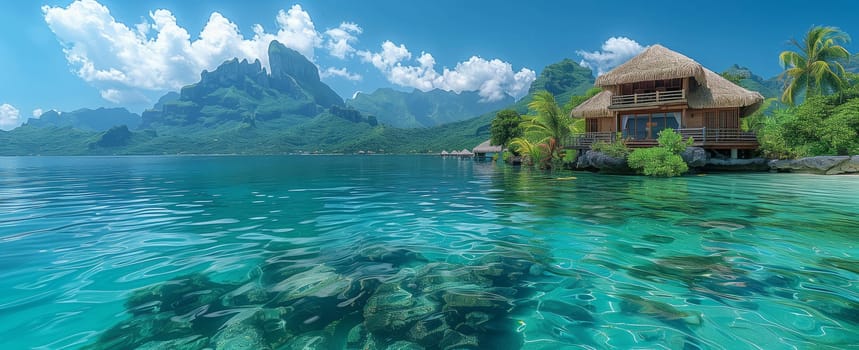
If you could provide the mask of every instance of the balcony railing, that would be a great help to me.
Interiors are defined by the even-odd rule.
[[[679,133],[686,139],[693,138],[693,146],[702,147],[712,147],[741,148],[746,149],[757,148],[758,144],[755,133],[742,131],[738,129],[718,128],[683,128],[675,130]],[[619,135],[615,132],[591,132],[582,134],[574,135],[563,141],[564,148],[585,149],[589,149],[593,143],[598,141],[611,142],[615,141]],[[640,147],[652,147],[657,145],[657,139],[634,139],[626,137],[624,142],[629,147],[635,148]],[[625,137],[622,133],[619,137]]]
[[[672,102],[682,102],[686,100],[686,95],[684,90],[678,90],[674,91],[658,91],[646,93],[640,93],[629,95],[618,95],[612,96],[610,108],[617,108],[632,107],[638,105],[651,105]]]
[[[685,138],[692,137],[696,144],[699,142],[705,145],[709,144],[724,143],[753,143],[757,144],[756,134],[752,132],[745,132],[738,129],[720,128],[686,128],[676,130]]]

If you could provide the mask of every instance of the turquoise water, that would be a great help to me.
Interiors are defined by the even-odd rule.
[[[324,348],[651,349],[743,349],[846,348],[859,342],[859,177],[773,174],[729,174],[660,179],[569,173],[552,174],[452,158],[375,156],[298,156],[290,157],[238,157],[0,158],[0,349],[133,348]]]

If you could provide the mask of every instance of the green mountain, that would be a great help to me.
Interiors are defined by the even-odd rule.
[[[531,94],[512,105],[501,106],[468,119],[425,128],[396,128],[348,106],[321,81],[314,65],[295,52],[273,42],[271,46],[272,74],[268,75],[258,62],[230,60],[212,72],[203,72],[200,82],[185,87],[178,93],[167,94],[142,115],[143,122],[139,128],[119,126],[106,129],[86,131],[66,126],[35,127],[29,124],[8,132],[0,131],[0,155],[88,155],[139,154],[279,154],[299,152],[345,152],[371,151],[388,153],[435,152],[473,147],[489,138],[489,126],[497,110],[506,107],[526,111]],[[580,67],[562,62],[540,75],[540,84],[532,85],[532,93],[545,86],[554,87],[561,105],[573,94],[593,86],[592,75],[582,76]],[[456,94],[427,92],[439,100],[453,98]],[[478,97],[460,94],[457,98],[476,101]]]
[[[114,126],[125,125],[130,128],[137,128],[141,123],[141,116],[130,112],[124,108],[107,108],[89,109],[85,108],[69,112],[60,112],[52,110],[45,112],[38,118],[31,118],[23,125],[35,128],[72,128],[87,131],[104,131],[109,129]]]
[[[556,100],[560,103],[568,101],[571,96],[576,95],[583,95],[588,90],[594,86],[595,77],[590,69],[582,66],[570,59],[566,58],[559,62],[546,66],[537,78],[531,85],[529,91],[529,95],[539,91],[545,90],[555,95]]]
[[[734,64],[723,72],[722,75],[726,75],[738,80],[740,86],[750,90],[759,92],[766,98],[781,96],[782,84],[777,77],[766,79],[752,73],[750,69]]]
[[[258,60],[251,63],[246,60],[233,59],[224,63],[213,72],[203,71],[199,82],[182,88],[178,96],[165,96],[151,109],[142,114],[144,128],[151,128],[169,133],[175,132],[206,131],[211,128],[234,127],[242,123],[249,125],[261,120],[288,119],[292,125],[297,125],[333,106],[343,106],[343,101],[331,88],[321,82],[316,66],[299,53],[282,45],[276,41],[272,41],[268,49],[271,74],[267,73]]]
[[[515,101],[510,95],[498,101],[484,102],[477,92],[465,92],[458,93],[438,89],[426,92],[415,89],[411,92],[404,92],[387,88],[377,89],[371,94],[358,93],[352,100],[347,101],[347,105],[367,115],[373,115],[378,119],[379,123],[398,128],[413,128],[430,127],[463,120],[477,116],[487,112],[501,109]]]

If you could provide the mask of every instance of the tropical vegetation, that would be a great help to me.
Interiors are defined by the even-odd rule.
[[[850,41],[850,36],[835,27],[821,26],[815,26],[808,31],[804,39],[800,42],[795,39],[791,40],[797,51],[784,51],[779,56],[779,60],[785,69],[781,76],[787,81],[781,99],[792,106],[799,96],[803,94],[807,97],[842,91],[846,86],[844,79],[845,69],[841,62],[850,58],[850,54],[842,45]]]
[[[564,113],[557,103],[553,94],[547,91],[539,91],[534,96],[528,107],[534,114],[525,116],[523,121],[520,125],[523,135],[510,141],[511,148],[524,157],[524,163],[546,169],[557,168],[567,155],[562,146],[563,141],[568,138],[571,134],[584,132],[584,119],[573,120],[568,113]]]
[[[842,155],[859,154],[859,76],[845,70],[845,64],[850,63],[850,54],[840,45],[849,42],[849,35],[833,27],[812,27],[801,42],[791,41],[798,51],[785,51],[778,57],[786,69],[782,75],[787,81],[781,99],[789,105],[784,108],[772,108],[776,101],[766,100],[759,111],[744,120],[744,127],[756,132],[760,146],[760,152],[763,156],[773,158],[792,158],[823,155]],[[799,97],[805,97],[800,102]]]
[[[497,113],[490,126],[490,143],[493,145],[499,145],[503,148],[506,148],[509,142],[514,139],[522,136],[522,129],[520,126],[522,119],[521,115],[517,111],[510,109],[504,109]]]
[[[693,143],[693,138],[684,139],[681,135],[670,128],[659,131],[658,140],[658,146],[650,148],[641,148],[633,150],[629,155],[627,159],[628,164],[631,168],[636,169],[645,175],[661,177],[669,177],[678,176],[688,171],[688,166],[680,155],[685,149]]]

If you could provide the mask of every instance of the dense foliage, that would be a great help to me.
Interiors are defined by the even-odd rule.
[[[501,145],[504,149],[512,139],[522,136],[522,129],[520,126],[522,119],[519,113],[511,109],[505,109],[497,113],[490,126],[491,142],[492,145]]]
[[[839,103],[840,96],[812,96],[796,107],[776,111],[771,115],[762,119],[756,130],[760,144],[760,149],[764,156],[775,158],[791,158],[822,155],[844,155],[859,154],[859,97],[850,98],[843,103]]]
[[[534,165],[546,169],[559,167],[566,155],[561,142],[574,132],[581,132],[576,128],[581,128],[581,123],[575,123],[569,115],[564,113],[555,100],[554,95],[547,91],[541,91],[534,94],[532,101],[527,105],[534,114],[525,117],[521,125],[523,135],[512,140],[510,144],[512,149],[523,156],[525,164]]]
[[[640,171],[645,175],[649,176],[668,177],[678,176],[688,171],[688,166],[680,155],[693,141],[691,138],[684,140],[680,134],[669,128],[659,132],[658,141],[659,146],[650,148],[639,148],[631,152],[627,159],[629,166]]]

